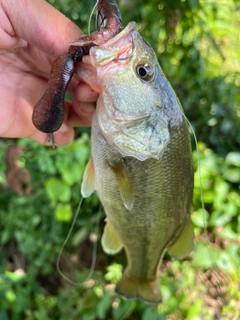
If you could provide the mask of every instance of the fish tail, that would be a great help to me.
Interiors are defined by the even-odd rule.
[[[133,277],[125,272],[122,278],[118,283],[115,290],[117,293],[127,298],[138,298],[144,301],[149,303],[156,304],[160,303],[162,299],[159,287],[160,287],[158,279],[152,280],[153,281],[138,279]]]

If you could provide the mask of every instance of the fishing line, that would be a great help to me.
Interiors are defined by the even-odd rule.
[[[56,263],[56,266],[59,273],[64,279],[73,285],[75,285],[75,283],[66,276],[64,274],[61,270],[60,267],[60,260],[64,249],[69,239],[76,222],[78,216],[80,211],[81,206],[83,201],[83,197],[82,197],[79,203],[72,222],[71,226],[65,239],[59,252]]]
[[[97,246],[98,238],[93,244],[92,261],[89,273],[86,279],[82,282],[77,283],[68,278],[61,270],[60,267],[60,262],[63,252],[72,232],[74,227],[76,223],[77,218],[78,218],[81,206],[84,198],[82,197],[79,203],[74,216],[72,223],[67,235],[61,248],[58,255],[56,263],[57,270],[59,273],[65,280],[66,281],[72,285],[76,286],[80,286],[82,285],[92,277],[95,268],[97,253]],[[99,215],[98,219],[97,219],[95,232],[98,236],[99,228],[100,221],[101,219],[101,215]]]
[[[97,251],[97,245],[98,239],[96,239],[96,240],[93,244],[92,263],[91,261],[91,264],[90,271],[87,277],[84,282],[86,282],[91,278],[92,278],[93,273],[95,268],[96,263]],[[97,218],[95,233],[97,236],[98,237],[99,232],[99,228],[100,222],[102,215],[99,215],[98,220]]]
[[[196,146],[197,156],[198,174],[200,186],[200,195],[201,207],[203,214],[203,222],[204,234],[209,245],[210,243],[207,231],[207,223],[205,217],[205,213],[206,211],[204,203],[204,196],[202,184],[202,180],[201,167],[199,151],[198,145],[198,141],[194,130],[190,122],[187,118],[186,116],[180,108],[180,110],[181,112],[186,121],[190,128],[193,135],[195,144]]]
[[[90,36],[91,33],[91,29],[90,31],[91,27],[91,23],[92,17],[97,6],[98,1],[97,1],[92,10],[88,21],[88,33]]]
[[[210,244],[209,236],[207,230],[207,222],[205,216],[206,211],[204,203],[204,194],[202,185],[202,181],[201,166],[200,155],[198,145],[198,141],[194,130],[193,127],[188,119],[181,109],[182,108],[179,108],[183,116],[190,128],[193,135],[197,153],[197,154],[198,174],[200,186],[200,193],[201,207],[203,214],[203,224],[205,239],[207,244],[210,249],[211,245],[211,242]],[[218,270],[218,267],[216,267],[213,257],[210,251],[208,251],[212,266],[213,274],[215,275],[218,285],[218,290],[219,288],[221,294],[223,295],[224,293],[217,270]],[[220,297],[222,301],[226,302],[224,298]]]

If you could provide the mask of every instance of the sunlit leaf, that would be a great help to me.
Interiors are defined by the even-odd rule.
[[[45,185],[46,190],[50,199],[55,200],[59,200],[63,202],[67,202],[70,200],[71,196],[71,191],[69,187],[61,180],[56,178],[51,178],[49,179],[48,179]]]
[[[235,183],[239,183],[240,181],[240,169],[234,168],[230,169],[226,169],[223,174],[224,178],[229,181]]]
[[[56,220],[64,222],[68,222],[72,217],[72,210],[70,205],[68,204],[58,204],[55,210],[55,215],[54,215]]]
[[[226,164],[235,166],[240,168],[240,152],[229,152],[226,157]]]

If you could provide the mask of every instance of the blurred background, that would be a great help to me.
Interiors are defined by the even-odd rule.
[[[73,320],[77,319],[150,320],[240,319],[240,143],[240,0],[149,0],[122,0],[118,2],[122,15],[124,25],[131,21],[136,21],[141,34],[153,47],[164,72],[177,94],[197,137],[199,155],[193,138],[192,142],[195,167],[195,183],[192,218],[195,231],[195,247],[190,256],[182,261],[173,261],[167,254],[159,271],[163,301],[159,306],[152,306],[139,301],[129,301],[114,295],[114,288],[126,263],[124,251],[115,256],[109,256],[102,252],[100,240],[104,224],[104,213],[96,194],[84,200],[80,213],[60,260],[60,267],[64,274],[77,284],[87,280],[85,284],[76,286],[66,281],[58,272],[56,266],[57,257],[69,230],[79,203],[81,178],[90,154],[90,129],[76,129],[76,138],[70,145],[53,149],[26,139],[12,140],[0,139],[0,189],[0,320],[16,320],[20,319],[35,320]],[[91,0],[48,0],[51,4],[65,14],[86,32],[90,13],[95,3]],[[198,156],[200,160],[205,211],[203,215],[198,166]],[[89,275],[94,247],[97,251],[96,264],[93,273]],[[16,182],[21,175],[26,181],[24,187]],[[209,239],[209,244],[204,233],[204,220]],[[14,171],[14,180],[10,177]]]

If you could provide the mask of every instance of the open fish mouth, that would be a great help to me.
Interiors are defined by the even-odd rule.
[[[93,58],[95,67],[103,66],[107,64],[111,61],[116,59],[117,60],[125,59],[125,57],[132,53],[131,47],[134,51],[133,44],[135,35],[134,32],[138,34],[136,30],[138,25],[134,22],[130,22],[125,29],[124,29],[118,34],[113,38],[100,46],[102,47],[92,47],[90,51]],[[89,57],[85,56],[82,61],[87,61]],[[130,48],[130,53],[129,51]]]

